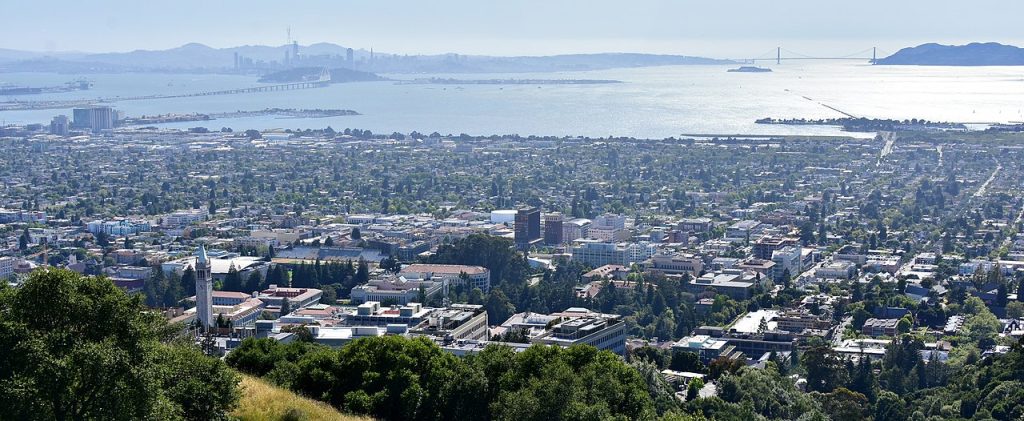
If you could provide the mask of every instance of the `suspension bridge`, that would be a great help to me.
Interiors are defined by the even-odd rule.
[[[792,51],[781,47],[775,49],[764,53],[753,58],[743,59],[737,60],[749,63],[755,63],[759,61],[775,61],[776,64],[780,64],[784,61],[817,60],[837,60],[866,61],[874,65],[878,60],[879,54],[886,57],[889,53],[881,52],[875,47],[868,48],[864,50],[841,56],[832,56],[810,55]]]

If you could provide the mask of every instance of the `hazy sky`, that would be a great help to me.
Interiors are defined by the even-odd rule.
[[[876,46],[890,53],[902,47],[923,42],[958,43],[985,41],[1024,44],[1024,32],[1019,29],[1024,2],[1004,0],[844,0],[733,0],[677,1],[661,0],[402,0],[326,0],[316,1],[252,0],[92,1],[0,0],[4,17],[0,29],[0,48],[46,51],[80,51],[97,52],[171,48],[191,41],[219,47],[247,44],[284,44],[287,26],[292,26],[292,36],[303,44],[326,42],[393,53],[534,54],[619,51],[682,54],[732,58],[757,57],[779,45],[801,53],[841,55]]]

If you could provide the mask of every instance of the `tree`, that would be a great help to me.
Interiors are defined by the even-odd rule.
[[[359,228],[355,227],[356,228],[352,228],[351,232],[350,237],[353,240],[360,240],[361,238],[361,232]]]
[[[879,395],[877,402],[875,403],[874,418],[875,421],[902,421],[908,419],[902,399],[895,393],[888,391],[882,391]]]
[[[688,383],[687,389],[686,400],[691,401],[699,397],[699,392],[704,386],[703,380],[699,378],[695,378]]]
[[[281,300],[283,301],[282,302],[280,308],[279,313],[282,317],[291,313],[291,306],[290,301],[286,298]]]
[[[500,324],[509,318],[516,310],[515,306],[511,303],[503,291],[499,289],[495,289],[489,293],[486,301],[485,308],[488,313],[488,319],[491,323]]]
[[[229,268],[228,272],[224,279],[221,289],[226,291],[243,292],[244,287],[243,285],[242,278],[236,267],[232,264]]]
[[[746,405],[750,405],[754,412],[770,419],[803,419],[807,414],[820,412],[818,405],[811,397],[797,389],[792,380],[782,376],[773,368],[759,369],[748,367],[743,367],[734,373],[724,375],[717,384],[718,396],[726,402]],[[704,404],[714,404],[702,399],[697,402],[696,408],[703,408]],[[705,412],[706,416],[718,417]]]
[[[364,259],[360,258],[357,267],[356,273],[353,280],[356,285],[361,285],[367,283],[369,280],[369,270],[368,263]]]
[[[823,411],[833,420],[860,420],[867,419],[870,414],[870,404],[867,398],[862,394],[840,387],[832,392],[824,394],[815,393],[811,395],[821,403]]]
[[[482,290],[478,287],[474,287],[470,292],[468,298],[468,304],[483,304],[484,299]]]
[[[1024,317],[1024,303],[1017,301],[1008,303],[1006,307],[1006,311],[1007,317],[1012,318],[1019,318]]]
[[[204,356],[191,346],[163,344],[178,329],[166,325],[162,316],[146,311],[139,296],[129,296],[106,279],[82,276],[67,270],[42,270],[32,273],[19,289],[0,288],[0,349],[6,350],[0,354],[0,413],[4,418],[29,420],[114,419],[223,419],[238,399],[237,378],[221,361]]]
[[[846,372],[841,359],[828,345],[820,344],[810,348],[804,352],[801,358],[801,363],[805,368],[807,376],[807,387],[809,391],[830,392],[837,387],[846,383],[844,379]]]
[[[104,248],[108,247],[110,244],[109,240],[109,236],[106,232],[102,231],[96,234],[96,244]]]
[[[687,351],[673,351],[669,365],[669,369],[676,371],[681,371],[698,373],[702,373],[706,372],[706,368],[696,353]]]
[[[913,325],[910,320],[909,315],[905,316],[898,321],[897,327],[897,331],[902,334],[909,333]]]

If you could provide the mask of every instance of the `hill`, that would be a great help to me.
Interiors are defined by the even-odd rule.
[[[546,56],[521,56],[515,57],[448,54],[426,55],[402,55],[353,49],[351,63],[347,61],[348,48],[330,43],[317,43],[299,47],[300,67],[354,68],[361,71],[379,73],[498,73],[572,71],[674,65],[734,64],[733,61],[690,56],[629,53],[570,54]],[[179,47],[169,49],[87,54],[77,53],[59,53],[49,54],[12,50],[0,50],[0,71],[13,72],[127,72],[234,72],[235,54],[256,63],[250,70],[263,74],[287,69],[289,65],[282,65],[285,56],[292,51],[292,46],[273,46],[249,45],[226,48],[216,48],[197,43],[190,43]]]
[[[905,48],[888,57],[878,60],[876,64],[885,65],[917,65],[940,66],[1017,66],[1024,65],[1024,48],[996,43],[974,43],[958,46],[930,43],[913,47]]]
[[[273,421],[289,419],[310,421],[325,420],[358,421],[366,421],[370,418],[360,417],[342,414],[327,404],[299,396],[287,390],[272,385],[255,377],[244,375],[241,382],[242,396],[238,406],[231,414],[243,421]]]

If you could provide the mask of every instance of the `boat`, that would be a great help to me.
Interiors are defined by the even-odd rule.
[[[733,69],[729,69],[728,72],[746,72],[753,73],[772,72],[772,70],[768,68],[765,68],[753,66],[743,66]]]

